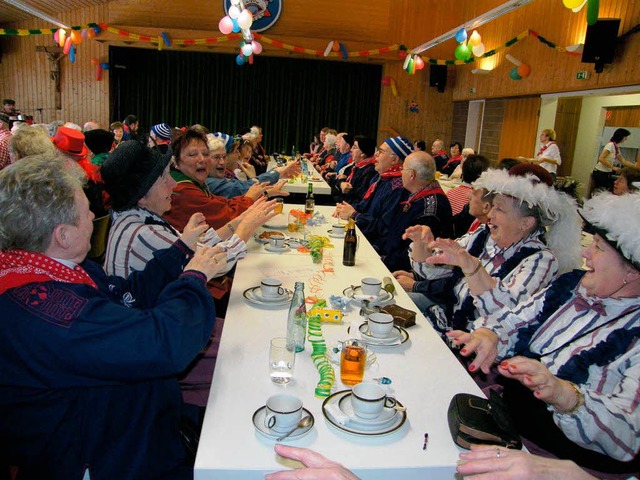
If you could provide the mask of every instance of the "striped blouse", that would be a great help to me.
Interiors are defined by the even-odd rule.
[[[541,231],[532,234],[506,248],[499,247],[491,237],[488,238],[483,251],[479,259],[486,271],[491,275],[495,275],[503,263],[525,247],[541,249],[539,251],[527,257],[501,280],[496,278],[497,282],[494,288],[474,297],[474,304],[476,308],[476,316],[488,315],[503,308],[510,308],[527,299],[534,293],[545,287],[557,276],[558,270],[557,260],[553,254],[540,239]],[[411,264],[417,278],[429,280],[443,278],[452,274],[452,267],[443,265],[435,265],[414,261],[410,251]],[[453,308],[453,312],[459,311],[464,301],[470,294],[466,278],[462,278],[454,287],[454,293],[457,300]],[[475,231],[465,235],[456,240],[462,248],[470,249],[475,238],[484,228],[480,228]]]
[[[178,232],[169,226],[165,220],[144,208],[135,208],[126,211],[112,213],[113,223],[110,230],[104,268],[107,274],[127,278],[132,271],[139,271],[144,269],[148,261],[152,259],[155,252],[170,247],[179,237]],[[203,236],[201,243],[207,246],[214,246],[219,244],[227,252],[227,264],[225,270],[219,274],[221,276],[231,270],[237,261],[246,255],[246,243],[235,235],[222,242],[214,229],[209,229]]]
[[[585,448],[597,451],[622,461],[631,460],[640,449],[640,417],[638,410],[640,403],[640,339],[637,332],[640,327],[640,301],[639,297],[617,299],[588,297],[584,288],[579,285],[573,291],[570,298],[536,329],[528,344],[530,351],[541,356],[541,361],[554,376],[572,358],[592,349],[616,330],[628,331],[632,336],[614,359],[606,362],[591,362],[586,380],[580,383],[579,387],[585,397],[585,404],[573,415],[553,413],[554,421],[569,439]],[[542,290],[530,299],[514,308],[477,319],[474,324],[475,328],[487,327],[499,335],[498,358],[502,359],[517,354],[515,347],[524,331],[523,328],[536,323],[536,318],[542,309],[546,290]],[[589,308],[584,305],[593,305],[594,301],[601,304],[603,308]]]

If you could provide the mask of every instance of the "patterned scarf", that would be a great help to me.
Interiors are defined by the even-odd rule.
[[[550,141],[545,145],[537,152],[536,157],[541,157],[544,152],[547,149],[552,145],[557,143],[556,142]]]
[[[402,175],[402,163],[397,163],[380,175],[378,180],[370,185],[368,189],[363,198],[366,200],[373,194],[377,186],[380,181],[385,181]]]
[[[447,162],[442,168],[443,169],[445,168],[451,164],[457,162],[461,162],[462,158],[462,154],[458,155],[458,156],[450,158]]]
[[[54,281],[76,284],[85,284],[97,289],[97,285],[80,265],[71,268],[47,256],[38,253],[16,249],[0,252],[0,295],[8,290],[32,283]]]
[[[408,212],[411,207],[412,202],[416,201],[427,196],[432,195],[440,194],[445,195],[444,191],[442,190],[437,182],[432,182],[424,187],[420,190],[410,195],[406,201],[400,202],[401,205],[403,205],[403,212]]]
[[[373,157],[369,157],[356,163],[352,169],[350,174],[347,179],[347,182],[351,182],[352,179],[356,170],[372,164],[375,164],[375,158]]]

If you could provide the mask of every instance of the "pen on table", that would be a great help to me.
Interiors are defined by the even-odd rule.
[[[423,450],[426,450],[428,445],[429,434],[427,433],[425,433],[424,438]]]

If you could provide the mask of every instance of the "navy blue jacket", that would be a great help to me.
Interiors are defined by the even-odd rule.
[[[144,271],[134,273],[127,279],[108,277],[98,264],[86,260],[81,265],[98,286],[97,290],[90,286],[51,281],[29,284],[11,289],[0,295],[0,365],[0,467],[19,466],[18,478],[81,479],[85,468],[89,469],[92,480],[155,478],[178,478],[184,452],[179,434],[181,396],[176,377],[190,362],[209,339],[215,318],[213,300],[206,287],[206,278],[199,272],[182,270],[192,253],[179,239],[172,247],[156,252]]]

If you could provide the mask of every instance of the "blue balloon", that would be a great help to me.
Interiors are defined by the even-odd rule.
[[[93,27],[95,33],[98,34],[101,32],[101,28],[97,25]]]
[[[510,72],[510,78],[513,80],[520,80],[523,78],[519,75],[518,71],[518,67],[516,65]]]
[[[465,29],[463,28],[458,31],[455,36],[456,42],[457,40],[460,44],[461,43],[467,40],[467,33]]]
[[[100,65],[103,70],[109,70],[109,63],[107,62],[102,62]]]
[[[245,63],[245,60],[243,56],[242,55],[238,55],[236,58],[236,61],[237,65],[241,66],[242,65]]]
[[[241,29],[237,21],[237,19],[232,19],[233,27],[232,31],[233,33],[237,33],[241,31]]]
[[[76,53],[75,49],[75,45],[72,45],[70,49],[69,57],[71,63],[74,63],[76,59],[75,53]]]

